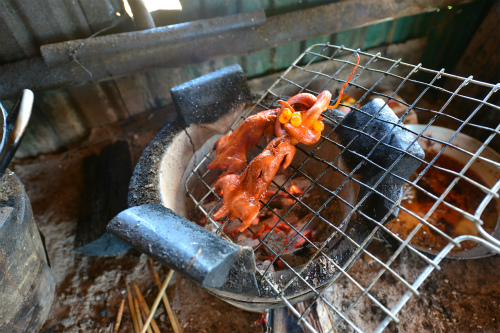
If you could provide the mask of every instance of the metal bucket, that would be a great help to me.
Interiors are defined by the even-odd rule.
[[[35,223],[31,206],[23,185],[13,172],[6,168],[15,152],[19,143],[30,116],[33,94],[29,91],[25,91],[23,97],[9,113],[8,118],[4,109],[0,106],[3,121],[2,148],[0,152],[0,295],[0,333],[25,332],[36,332],[41,328],[47,317],[55,294],[55,283],[41,235]]]
[[[8,169],[0,181],[0,333],[25,332],[36,332],[40,329],[48,315],[55,293],[55,282],[48,260],[41,236],[35,223],[30,203],[22,184],[12,171]]]

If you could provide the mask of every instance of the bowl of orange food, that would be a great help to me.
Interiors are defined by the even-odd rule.
[[[443,127],[419,125],[407,125],[407,128],[416,133],[423,133],[417,141],[426,153],[425,161],[409,180],[416,181],[416,185],[406,189],[397,218],[387,224],[388,228],[401,239],[411,238],[410,244],[419,250],[432,255],[438,254],[451,240],[463,235],[480,236],[475,224],[470,218],[474,215],[488,192],[500,179],[500,155],[480,141],[469,136]],[[500,238],[499,218],[500,214],[500,199],[492,199],[480,215],[483,229],[497,239]],[[488,248],[468,239],[460,243],[460,247],[457,246],[446,256],[450,258],[463,259],[481,258],[493,254]],[[482,148],[478,157],[474,159],[474,155]],[[470,163],[469,167],[463,172],[465,166]]]

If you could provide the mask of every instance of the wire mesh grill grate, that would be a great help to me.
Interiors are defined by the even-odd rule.
[[[500,156],[494,151],[499,149],[500,107],[489,100],[498,99],[499,84],[493,85],[437,71],[363,52],[357,51],[361,58],[360,65],[346,90],[355,102],[340,102],[344,112],[364,113],[363,106],[374,98],[382,98],[385,106],[399,107],[398,119],[391,127],[409,129],[425,152],[425,159],[419,159],[420,168],[408,179],[400,176],[397,163],[409,154],[409,150],[400,150],[398,159],[386,168],[370,159],[377,146],[387,146],[386,138],[392,130],[379,137],[369,136],[359,128],[356,136],[376,140],[375,148],[365,154],[354,153],[355,140],[344,144],[335,136],[343,118],[324,113],[327,126],[319,143],[313,146],[297,146],[298,152],[291,166],[276,177],[262,202],[261,222],[238,234],[238,221],[214,221],[211,217],[222,206],[222,196],[212,188],[221,172],[206,169],[215,154],[206,155],[186,180],[186,191],[195,203],[191,219],[234,243],[253,247],[257,260],[258,280],[270,288],[274,297],[289,307],[308,331],[317,332],[309,317],[312,308],[323,307],[328,313],[330,331],[381,332],[392,321],[399,323],[398,313],[411,295],[419,295],[418,288],[446,256],[471,258],[488,256],[494,251],[500,253],[498,222],[500,178]],[[324,90],[335,92],[343,85],[355,65],[355,50],[326,44],[319,44],[311,47],[301,55],[249,110],[244,113],[232,129],[248,116],[263,110],[277,108],[277,100],[285,100],[298,93],[306,92],[317,95]],[[375,195],[390,203],[381,219],[362,209],[371,196]],[[287,293],[298,281],[307,286],[310,300],[304,305],[294,305]],[[382,183],[388,176],[403,184],[401,197],[387,196]],[[367,165],[374,165],[384,175],[374,180],[363,173]],[[277,285],[270,277],[274,272],[292,272],[287,281]],[[353,167],[345,165],[343,157],[353,153],[360,162]],[[310,268],[316,265],[329,271],[323,275],[311,275]],[[253,156],[261,152],[265,146],[261,145],[249,152]],[[362,223],[366,228],[362,232],[355,231]],[[368,114],[368,123],[374,119],[383,120]],[[371,316],[359,315],[368,310]]]

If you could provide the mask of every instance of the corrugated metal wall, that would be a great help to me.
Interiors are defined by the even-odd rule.
[[[17,156],[24,157],[53,151],[78,142],[87,136],[91,129],[125,119],[144,112],[160,109],[170,102],[169,89],[178,84],[225,66],[237,63],[243,67],[247,77],[252,78],[285,69],[304,49],[313,44],[328,42],[353,48],[368,49],[386,44],[397,43],[427,35],[429,44],[422,60],[424,66],[432,68],[452,68],[460,53],[465,48],[491,2],[486,1],[384,22],[305,41],[292,43],[245,56],[236,56],[175,69],[158,69],[113,80],[82,86],[65,88],[36,94],[33,116]],[[44,44],[87,37],[106,27],[115,26],[109,32],[128,31],[134,27],[123,9],[122,0],[1,0],[0,5],[0,65],[5,63],[40,55],[39,47]],[[170,13],[155,13],[155,21],[167,24],[226,15],[263,8],[268,16],[328,3],[333,1],[295,0],[182,0],[183,11],[174,16]],[[12,101],[1,101],[6,108],[10,108]]]

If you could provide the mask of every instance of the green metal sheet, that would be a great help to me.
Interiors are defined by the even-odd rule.
[[[254,77],[268,72],[274,69],[272,65],[272,49],[267,49],[269,50],[264,50],[245,57],[244,56],[245,74],[249,77]]]
[[[250,0],[252,1],[246,0],[237,0],[237,4],[238,12],[243,12],[269,8],[272,1],[273,0]]]
[[[422,64],[427,67],[440,69],[445,68],[449,70],[453,68],[456,64],[466,48],[485,14],[490,7],[488,2],[480,2],[478,3],[473,3],[442,10],[436,14],[436,21],[428,35],[428,46],[422,57]]]
[[[394,20],[391,20],[377,24],[366,27],[366,32],[365,34],[362,49],[369,49],[379,45],[388,44],[387,39],[390,34],[392,25],[394,24]]]
[[[289,44],[278,47],[273,50],[275,50],[273,60],[274,68],[272,69],[279,70],[286,69],[303,51],[302,42],[295,42]]]
[[[361,27],[361,28],[344,31],[335,34],[333,39],[335,45],[344,45],[347,47],[355,49],[359,48],[364,49],[365,36],[369,27]]]

